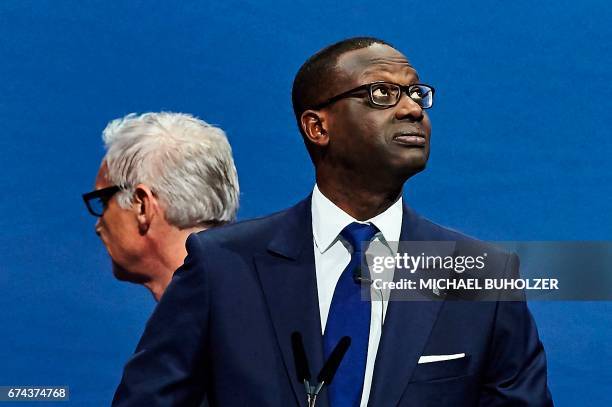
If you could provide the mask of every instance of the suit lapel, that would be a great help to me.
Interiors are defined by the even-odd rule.
[[[397,292],[392,292],[388,306],[376,360],[369,402],[369,406],[390,405],[397,405],[427,342],[427,339],[434,324],[443,301],[436,301],[428,300],[424,296],[422,301],[404,300],[397,300]],[[429,235],[428,225],[408,208],[404,208],[400,241],[417,241],[436,240]],[[394,281],[399,281],[402,277],[402,271],[396,270]],[[402,253],[407,252],[406,245],[401,244],[397,252]]]
[[[265,297],[286,371],[293,388],[298,406],[306,405],[306,396],[303,384],[298,382],[291,345],[291,336],[293,332],[301,332],[313,379],[321,368],[323,363],[322,338],[313,246],[310,197],[289,210],[286,214],[281,227],[270,242],[267,253],[255,258],[255,265]],[[317,404],[323,406],[328,404],[324,396]]]

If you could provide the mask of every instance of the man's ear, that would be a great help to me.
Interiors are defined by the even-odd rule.
[[[318,146],[325,147],[329,142],[329,135],[327,129],[328,122],[325,114],[320,111],[310,110],[305,110],[300,117],[300,123],[303,131],[309,141]]]
[[[140,234],[143,235],[147,233],[151,224],[159,209],[158,203],[157,199],[149,187],[143,184],[138,184],[135,188],[133,206],[136,212],[138,225]]]

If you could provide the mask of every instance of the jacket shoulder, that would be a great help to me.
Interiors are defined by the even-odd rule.
[[[264,241],[268,240],[283,222],[287,215],[288,209],[265,216],[237,222],[205,230],[197,233],[197,237],[202,243],[215,242],[220,245],[229,244],[238,244],[246,241],[252,245],[258,241]]]
[[[458,243],[458,247],[465,251],[474,251],[485,252],[498,255],[503,257],[510,256],[511,252],[491,242],[484,241],[456,230],[452,228],[441,225],[413,212],[413,214],[416,218],[416,223],[420,229],[426,231],[427,240],[436,241],[454,241]]]

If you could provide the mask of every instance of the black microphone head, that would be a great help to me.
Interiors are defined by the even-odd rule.
[[[303,344],[302,337],[299,332],[293,332],[291,336],[291,340],[294,359],[298,381],[302,383],[305,381],[309,381],[311,377],[308,362]]]
[[[340,340],[334,349],[331,353],[322,369],[317,378],[318,382],[323,383],[330,385],[337,370],[345,354],[350,346],[351,342],[351,338],[347,336],[343,336]]]

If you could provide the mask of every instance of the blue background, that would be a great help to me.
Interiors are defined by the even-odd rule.
[[[610,106],[612,96],[611,7],[607,1],[516,1],[502,6],[489,1],[449,2],[321,2],[295,1],[282,5],[268,0],[211,2],[5,1],[0,2],[0,164],[0,385],[70,385],[72,405],[107,405],[155,302],[145,288],[114,281],[107,256],[93,229],[95,219],[87,213],[79,195],[91,189],[102,154],[101,131],[109,120],[134,112],[167,110],[192,113],[225,129],[232,143],[242,188],[240,219],[261,215],[290,205],[310,192],[314,175],[292,117],[290,90],[294,74],[306,57],[327,44],[354,35],[375,35],[393,43],[410,58],[424,80],[437,88],[437,104],[430,114],[433,124],[432,155],[428,169],[406,184],[406,199],[417,211],[434,220],[486,240],[610,240],[612,184]],[[612,316],[612,303],[532,303],[549,361],[550,385],[558,406],[612,406]]]

